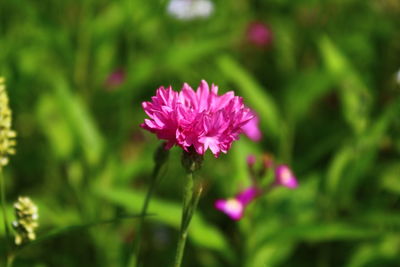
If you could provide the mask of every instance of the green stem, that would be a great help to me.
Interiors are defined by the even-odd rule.
[[[149,187],[144,201],[140,215],[139,224],[137,230],[138,235],[137,236],[133,241],[132,250],[133,250],[128,261],[128,266],[139,266],[140,260],[140,245],[143,233],[144,217],[146,215],[150,201],[151,198],[153,194],[158,178],[160,172],[161,166],[160,164],[156,164],[155,168],[154,168]],[[133,264],[135,256],[136,254],[136,265],[133,265]]]
[[[187,176],[186,183],[184,190],[183,203],[182,219],[181,220],[180,235],[178,241],[174,267],[180,267],[182,262],[189,226],[192,217],[195,211],[202,191],[202,187],[200,186],[197,187],[194,185],[193,172],[188,172]]]
[[[294,126],[293,121],[290,117],[281,125],[281,130],[282,132],[280,140],[280,158],[288,164],[290,165],[292,154],[293,146],[294,130]]]
[[[13,265],[14,260],[15,256],[15,255],[11,253],[7,256],[7,260],[6,267],[12,267]]]
[[[143,233],[144,218],[147,213],[148,208],[149,204],[157,183],[159,180],[160,173],[164,165],[167,161],[169,152],[164,148],[166,144],[161,144],[156,151],[154,155],[155,166],[153,170],[149,187],[141,210],[140,219],[137,230],[138,235],[132,242],[132,252],[128,257],[127,266],[134,266],[138,267],[140,263],[140,245]]]
[[[1,203],[3,216],[6,240],[5,244],[6,248],[6,252],[8,255],[8,242],[10,239],[10,230],[9,230],[7,214],[6,208],[5,189],[5,184],[2,169],[0,166],[0,175],[1,199]]]

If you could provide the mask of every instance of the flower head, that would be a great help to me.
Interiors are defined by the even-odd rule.
[[[297,187],[298,185],[297,179],[296,178],[289,167],[285,165],[280,165],[276,167],[275,172],[275,183],[282,186],[293,189]]]
[[[249,24],[247,31],[247,37],[249,42],[257,46],[262,47],[263,47],[271,43],[272,39],[272,33],[268,26],[266,25],[262,22],[253,22]]]
[[[203,155],[208,148],[217,158],[220,152],[226,153],[230,149],[232,142],[238,139],[244,125],[254,117],[253,113],[243,104],[243,100],[231,91],[222,95],[218,95],[218,86],[212,85],[210,90],[209,85],[203,80],[195,92],[188,84],[184,84],[182,89],[179,93],[175,91],[170,87],[166,89],[162,87],[158,89],[151,102],[143,102],[142,107],[150,119],[145,119],[141,127],[151,132],[156,134],[158,138],[167,141],[166,148],[168,149],[175,145],[182,147],[185,151],[189,151],[189,147],[193,147],[198,154]]]
[[[226,200],[222,199],[217,200],[215,203],[215,208],[223,212],[232,219],[235,220],[239,220],[243,217],[245,208],[252,200],[258,196],[261,192],[257,187],[252,186],[239,193],[235,198],[231,198]]]
[[[4,82],[4,78],[0,77],[0,167],[7,165],[8,161],[8,156],[16,153],[14,147],[16,143],[14,139],[16,136],[16,132],[11,129],[12,121],[12,113],[9,107],[9,101],[7,93],[5,87]]]
[[[14,203],[14,207],[16,219],[12,224],[12,225],[16,232],[15,241],[16,245],[20,245],[27,242],[34,240],[36,237],[35,230],[38,226],[38,209],[36,205],[32,202],[30,198],[26,197],[19,197],[17,202]]]

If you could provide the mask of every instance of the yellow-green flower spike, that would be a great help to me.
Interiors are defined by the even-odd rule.
[[[13,227],[16,233],[15,240],[15,245],[20,245],[36,239],[35,229],[39,226],[38,221],[39,216],[38,214],[38,210],[37,206],[33,203],[29,197],[19,197],[17,202],[14,203],[14,208],[16,219],[12,224]]]
[[[3,77],[0,77],[0,167],[7,165],[8,161],[8,156],[14,154],[15,154],[15,148],[16,142],[14,138],[16,137],[16,132],[11,129],[12,123],[12,112],[9,106],[9,99],[6,91],[5,80]]]

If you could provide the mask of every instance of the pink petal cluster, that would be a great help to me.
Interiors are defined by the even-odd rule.
[[[157,91],[151,102],[143,102],[142,106],[149,118],[142,123],[141,127],[151,132],[156,134],[159,139],[167,140],[166,150],[177,144],[186,151],[192,146],[198,154],[203,155],[208,148],[217,158],[220,152],[226,153],[230,149],[232,142],[238,139],[244,125],[254,117],[250,109],[244,105],[241,97],[235,96],[232,91],[226,93],[222,95],[218,95],[218,86],[212,85],[210,89],[206,81],[202,80],[196,92],[185,82],[181,91],[177,92],[169,88],[160,87]]]

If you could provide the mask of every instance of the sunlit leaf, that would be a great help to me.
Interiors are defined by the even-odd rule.
[[[365,130],[369,119],[369,112],[372,101],[371,95],[361,76],[352,66],[345,56],[330,38],[325,36],[320,39],[318,44],[327,69],[338,81],[340,88],[340,94],[342,105],[343,114],[345,118],[357,135]]]

